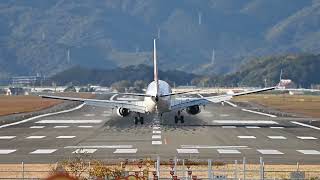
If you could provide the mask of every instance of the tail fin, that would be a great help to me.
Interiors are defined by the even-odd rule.
[[[153,51],[154,59],[154,80],[156,83],[157,88],[156,91],[157,91],[156,94],[158,97],[159,93],[159,84],[158,71],[157,60],[156,45],[156,39],[154,39],[154,53]]]

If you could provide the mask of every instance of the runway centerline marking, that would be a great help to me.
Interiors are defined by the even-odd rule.
[[[71,126],[69,126],[54,126],[54,128],[67,128]]]
[[[71,139],[77,137],[75,136],[57,136],[56,139]]]
[[[102,122],[102,120],[42,120],[35,123],[44,124],[97,124]]]
[[[314,150],[298,150],[296,151],[306,155],[320,155],[320,151]]]
[[[254,136],[238,136],[238,138],[243,139],[256,139],[256,137]]]
[[[286,137],[282,136],[268,136],[268,138],[273,139],[288,139]]]
[[[152,135],[152,139],[161,139],[161,135]]]
[[[26,139],[42,139],[46,137],[47,136],[28,136],[30,137],[26,137]]]
[[[28,128],[35,129],[41,129],[45,127],[46,126],[32,126]]]
[[[261,127],[255,126],[246,126],[247,129],[259,129]]]
[[[161,134],[161,131],[153,131],[153,134]]]
[[[16,149],[0,149],[0,154],[8,154],[18,151]]]
[[[162,141],[152,141],[152,145],[162,145]]]
[[[277,126],[274,126],[269,128],[273,129],[283,129],[285,127]]]
[[[15,138],[17,136],[0,136],[0,140],[4,140],[11,139]]]
[[[32,152],[29,153],[31,154],[50,154],[58,150],[56,149],[38,149]]]
[[[222,128],[227,128],[225,129],[232,128],[238,128],[235,126],[222,126]]]
[[[258,120],[214,120],[211,122],[215,123],[224,124],[278,124],[278,123],[274,121]]]
[[[78,126],[78,128],[92,128],[94,126]]]
[[[235,149],[217,149],[218,153],[221,154],[241,154],[241,152]]]
[[[84,145],[80,146],[67,146],[63,148],[70,149],[115,149],[120,148],[118,149],[123,148],[123,149],[125,148],[129,148],[127,149],[134,147],[131,145],[90,145],[92,146],[88,145]]]
[[[260,115],[268,116],[269,117],[276,118],[277,116],[270,114],[260,112],[246,109],[240,109],[243,111],[252,113]]]
[[[199,153],[198,149],[177,149],[177,152],[180,154],[198,154]]]
[[[304,140],[314,140],[319,139],[311,136],[297,136],[297,138]]]
[[[268,155],[280,155],[285,154],[277,150],[271,149],[258,149],[257,151],[261,153],[261,154]]]
[[[91,154],[97,151],[97,149],[78,149],[72,152],[74,154]]]
[[[82,108],[85,104],[85,103],[82,104],[74,108],[67,110],[51,113],[41,115],[30,118],[20,121],[8,124],[7,124],[0,126],[0,128],[3,128],[12,126],[20,124],[34,120],[40,118],[54,115],[66,113],[74,111]]]
[[[310,125],[299,122],[293,121],[291,121],[291,123],[306,127],[312,128],[313,129],[320,130],[320,128],[315,126]]]
[[[117,149],[112,153],[117,154],[132,154],[137,153],[137,149]]]
[[[218,146],[202,145],[181,145],[181,148],[186,149],[190,149],[188,148],[193,149],[251,149],[247,146]]]

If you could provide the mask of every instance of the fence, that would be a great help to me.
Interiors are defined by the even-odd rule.
[[[315,180],[320,179],[320,165],[312,165],[300,166],[298,162],[296,165],[265,165],[262,157],[259,164],[248,164],[245,157],[241,160],[236,160],[232,163],[227,163],[219,161],[214,161],[210,159],[205,160],[193,159],[181,159],[175,158],[165,161],[161,161],[159,157],[157,159],[148,161],[140,160],[125,160],[116,164],[107,164],[108,167],[119,167],[119,173],[124,177],[131,175],[138,177],[144,177],[147,179],[179,179],[192,180],[199,179],[222,180],[279,180],[285,179],[302,180]],[[25,180],[30,179],[44,179],[49,176],[52,169],[56,169],[55,165],[34,165],[21,163],[20,165],[2,165],[0,168],[0,179],[21,179]],[[81,177],[85,177],[87,179],[96,179],[95,177],[88,175],[93,168],[90,161],[87,161],[87,169],[83,169]],[[114,176],[109,175],[106,179],[114,179]],[[67,173],[73,174],[74,170]]]

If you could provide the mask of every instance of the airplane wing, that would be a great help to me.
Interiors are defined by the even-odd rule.
[[[74,98],[69,97],[51,96],[42,96],[42,95],[39,97],[50,99],[64,100],[71,101],[82,102],[88,105],[101,107],[116,108],[125,108],[130,110],[130,111],[142,113],[146,113],[146,108],[143,103],[144,102],[129,102],[123,101],[105,100],[92,99]]]
[[[196,105],[201,106],[201,105],[205,105],[211,103],[218,103],[222,102],[227,101],[233,98],[233,97],[246,95],[256,93],[273,90],[277,87],[268,87],[270,88],[266,88],[255,90],[238,93],[230,94],[215,96],[205,97],[197,98],[193,98],[185,100],[177,100],[173,101],[171,106],[171,110],[182,110],[188,107]]]

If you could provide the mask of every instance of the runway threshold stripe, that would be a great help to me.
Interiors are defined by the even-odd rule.
[[[261,127],[255,126],[246,126],[247,129],[259,129]]]
[[[190,149],[188,148],[193,149],[251,149],[247,147],[249,146],[218,146],[202,145],[181,145],[181,148],[186,149]]]
[[[258,120],[214,120],[211,122],[215,123],[224,124],[278,124],[278,123],[274,121]]]
[[[0,149],[0,154],[3,154],[1,155],[5,154],[9,154],[17,151],[16,149]]]
[[[256,137],[254,136],[238,136],[238,138],[243,139],[256,139]]]
[[[231,128],[236,128],[236,126],[222,126],[222,128],[230,129]]]
[[[72,152],[74,154],[92,154],[98,150],[96,149],[78,149]]]
[[[221,154],[241,154],[241,152],[235,149],[217,149],[218,153]]]
[[[102,120],[42,120],[35,123],[42,124],[97,124],[102,122]]]
[[[56,137],[56,139],[71,139],[77,137],[75,136],[60,136]]]
[[[265,155],[282,155],[285,154],[277,150],[271,149],[258,149],[257,151],[262,154]]]
[[[47,136],[28,136],[30,137],[26,137],[26,139],[42,139],[46,137]]]
[[[243,111],[252,113],[266,116],[276,118],[274,117],[278,117],[277,116],[270,114],[260,112],[246,109],[240,109]]]
[[[63,128],[67,128],[71,126],[54,126],[54,128],[58,128],[56,129]]]
[[[177,149],[177,152],[180,154],[198,154],[199,153],[198,149]]]
[[[319,139],[311,136],[297,136],[297,138],[304,140],[314,140]]]
[[[41,129],[45,127],[46,126],[32,126],[28,128],[35,129]]]
[[[85,104],[85,103],[82,104],[74,108],[67,110],[51,113],[41,115],[30,118],[20,121],[8,124],[7,124],[0,126],[0,128],[3,128],[12,126],[20,124],[34,120],[40,118],[54,115],[66,113],[74,111],[82,108]]]
[[[288,139],[286,137],[282,136],[268,136],[269,139]]]
[[[152,141],[152,145],[162,145],[162,141]]]
[[[314,150],[298,150],[296,151],[306,155],[320,155],[320,151]]]
[[[293,121],[291,121],[291,123],[306,127],[312,128],[313,129],[320,130],[320,128],[315,126],[310,125],[299,122]]]
[[[90,145],[92,146],[88,145],[83,145],[81,146],[67,146],[63,148],[68,149],[115,149],[120,148],[118,149],[123,149],[127,148],[128,149],[134,147],[131,145]]]
[[[38,149],[32,152],[29,153],[31,154],[50,154],[55,152],[56,151],[58,150],[56,149]]]
[[[78,126],[78,128],[92,128],[94,126]]]
[[[15,138],[17,136],[0,136],[0,140],[4,140],[11,139]]]
[[[114,152],[114,154],[133,154],[137,153],[137,149],[116,149]]]

